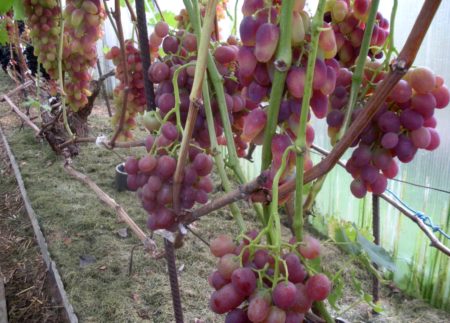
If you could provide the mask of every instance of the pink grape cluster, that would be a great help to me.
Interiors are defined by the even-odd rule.
[[[176,102],[173,83],[173,79],[176,72],[178,73],[177,82],[179,90],[179,105],[182,124],[186,122],[190,102],[189,97],[194,79],[197,44],[196,35],[182,29],[176,32],[170,30],[166,22],[158,22],[155,26],[154,32],[150,35],[150,45],[153,52],[157,51],[160,45],[166,55],[159,61],[154,61],[148,71],[149,78],[157,86],[155,99],[162,117],[166,116],[175,106]],[[246,102],[240,93],[240,86],[234,79],[238,46],[234,45],[230,43],[219,45],[214,52],[215,62],[224,80],[225,96],[225,101],[230,118],[234,127],[235,139],[239,156],[244,156],[247,144],[241,141],[237,134],[240,130],[237,122],[246,108]],[[193,137],[203,148],[210,147],[210,142],[206,122],[205,110],[201,106],[195,125]],[[216,134],[221,144],[225,143],[223,136],[223,129],[216,96],[212,96],[211,101],[211,106],[214,117]],[[195,63],[191,66],[181,67],[189,63]]]
[[[371,0],[356,0],[351,3],[349,0],[328,0],[325,18],[328,26],[330,26],[334,32],[337,47],[334,53],[341,64],[347,67],[354,65],[355,61],[359,54],[362,41],[365,29],[365,24],[367,20],[371,4]],[[378,50],[383,47],[389,34],[389,21],[378,12],[376,16],[376,20],[373,29],[370,45],[371,49],[367,55],[382,58],[382,52]]]
[[[398,174],[398,167],[396,159],[403,163],[407,163],[413,160],[418,149],[434,150],[439,146],[440,140],[439,134],[435,129],[437,121],[434,115],[435,109],[442,109],[448,105],[450,98],[449,91],[441,77],[436,75],[428,69],[423,67],[419,67],[409,71],[403,79],[398,82],[384,104],[382,109],[375,117],[372,122],[361,135],[357,142],[357,146],[345,167],[354,179],[350,187],[354,196],[361,198],[369,191],[379,195],[384,192],[387,186],[387,179],[392,179]],[[359,109],[354,112],[353,119],[363,110]]]
[[[176,126],[169,122],[161,127],[160,134],[156,138],[149,134],[146,141],[147,154],[141,158],[129,157],[125,164],[125,170],[128,174],[127,183],[129,189],[137,192],[143,208],[147,211],[148,215],[147,227],[151,230],[163,229],[170,230],[176,230],[177,218],[173,208],[173,178],[177,163],[177,157],[170,154],[170,148],[179,143],[180,135]],[[188,162],[184,170],[180,199],[181,209],[191,209],[196,203],[205,204],[208,200],[208,195],[213,189],[213,184],[210,176],[213,166],[213,162],[210,156],[196,148],[190,148]]]
[[[129,89],[127,97],[127,103],[124,126],[121,136],[124,140],[134,138],[131,131],[136,125],[135,116],[145,110],[146,102],[144,89],[143,70],[143,66],[141,60],[140,52],[138,48],[136,48],[132,40],[127,40],[125,43],[125,52],[127,64],[127,70],[129,85]],[[116,112],[111,121],[113,126],[116,126],[119,122],[123,106],[125,83],[125,76],[124,63],[122,59],[120,49],[115,46],[105,55],[105,59],[111,59],[116,67],[115,75],[120,82],[113,91],[114,99],[114,104],[116,108]]]
[[[325,274],[308,275],[301,259],[313,259],[318,257],[320,253],[320,242],[311,236],[306,236],[303,243],[296,247],[294,237],[290,248],[280,258],[267,249],[261,248],[254,248],[250,245],[259,233],[255,231],[250,231],[240,244],[236,245],[231,237],[227,235],[220,235],[211,242],[210,247],[211,253],[218,258],[217,269],[208,278],[209,283],[215,290],[210,297],[210,307],[217,314],[226,314],[225,322],[229,323],[260,322],[279,322],[296,323],[303,322],[305,313],[309,311],[314,301],[321,301],[327,298],[332,288],[331,282]],[[278,263],[280,276],[278,280],[274,281],[276,263]]]
[[[262,145],[267,118],[267,109],[261,103],[267,101],[271,90],[274,71],[274,60],[279,38],[279,2],[271,2],[256,0],[245,0],[242,9],[244,16],[240,26],[242,45],[239,49],[238,56],[239,69],[238,76],[244,87],[243,92],[250,103],[255,106],[245,117],[241,137],[243,141]],[[307,54],[308,36],[311,19],[303,9],[306,2],[296,0],[294,4],[294,9],[292,13],[291,43],[294,64],[289,69],[286,80],[286,87],[283,94],[283,99],[279,110],[278,123],[283,132],[275,137],[271,147],[274,161],[270,170],[270,176],[267,185],[271,186],[271,180],[280,166],[282,154],[297,136],[305,87],[306,76]],[[319,41],[319,50],[323,58],[318,58],[314,65],[313,89],[310,107],[315,116],[320,119],[326,117],[328,106],[328,98],[335,88],[336,78],[340,70],[339,63],[333,58],[338,50],[333,29],[325,24],[324,29],[321,33]],[[285,173],[281,179],[281,183],[293,174],[294,164],[294,157],[290,158]],[[314,130],[309,123],[307,129],[307,145],[311,145],[314,139]],[[305,170],[312,167],[310,156],[306,155]],[[308,122],[311,115],[308,111]]]
[[[26,15],[28,19],[28,24],[30,27],[30,37],[34,47],[34,55],[38,57],[39,61],[54,81],[58,78],[58,45],[60,29],[60,25],[61,9],[56,0],[24,0],[23,2]]]
[[[103,36],[102,25],[106,15],[102,2],[99,0],[68,0],[63,14],[65,21],[64,51],[63,54],[64,70],[67,72],[68,80],[65,85],[65,89],[68,104],[74,112],[86,106],[90,93],[89,89],[91,78],[90,69],[96,65],[97,59],[97,53],[96,42]]]

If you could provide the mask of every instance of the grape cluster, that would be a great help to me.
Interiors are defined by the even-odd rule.
[[[259,233],[251,230],[239,245],[236,245],[231,237],[227,235],[220,235],[211,242],[210,247],[211,253],[218,258],[217,269],[208,278],[209,283],[215,290],[210,297],[210,307],[217,314],[226,314],[225,322],[235,323],[246,322],[283,322],[296,323],[303,322],[304,316],[310,309],[314,301],[321,301],[327,298],[332,288],[331,282],[326,275],[318,273],[309,277],[301,259],[313,259],[318,257],[320,253],[320,242],[311,236],[306,236],[302,244],[296,245],[293,237],[291,246],[281,257],[262,247],[254,248],[252,243]],[[279,266],[278,277],[274,278],[276,266]]]
[[[63,14],[66,23],[65,27],[63,59],[64,63],[64,68],[68,76],[68,80],[65,85],[65,90],[68,104],[74,112],[82,108],[87,104],[90,95],[89,86],[91,79],[90,68],[94,67],[97,61],[97,55],[96,42],[102,35],[102,24],[106,15],[101,0],[68,0]]]
[[[359,54],[362,41],[365,29],[365,23],[367,20],[371,4],[371,0],[355,0],[351,4],[349,0],[329,0],[327,3],[325,18],[327,25],[332,28],[337,46],[334,53],[342,65],[348,67],[354,65],[355,61]],[[384,53],[380,50],[384,45],[389,34],[389,21],[382,16],[380,12],[377,12],[376,18],[370,42],[370,49],[368,55],[377,58],[381,58]]]
[[[418,149],[434,150],[439,146],[440,140],[439,134],[435,129],[437,122],[434,116],[435,109],[442,109],[448,105],[450,98],[449,90],[444,84],[444,80],[425,67],[419,67],[409,71],[403,79],[399,81],[383,105],[382,109],[374,118],[357,140],[357,145],[346,165],[346,169],[354,179],[350,187],[354,196],[361,198],[369,191],[379,195],[384,192],[387,186],[387,179],[392,179],[398,174],[398,167],[396,157],[402,164],[412,161]],[[354,112],[353,119],[363,110],[359,109]]]
[[[133,136],[131,130],[136,126],[136,122],[135,118],[137,114],[142,112],[145,110],[146,100],[144,89],[143,68],[139,49],[135,47],[132,40],[127,40],[125,43],[125,52],[127,64],[128,84],[129,91],[127,97],[127,102],[124,126],[121,135],[120,135],[122,139],[131,139]],[[124,63],[122,59],[120,49],[115,46],[105,55],[105,59],[110,59],[116,67],[115,76],[120,82],[113,91],[114,99],[114,104],[116,108],[116,112],[111,120],[113,126],[116,126],[119,122],[123,107],[125,84],[125,76]]]
[[[185,30],[171,31],[165,22],[160,22],[155,25],[154,31],[150,37],[150,45],[152,52],[156,53],[161,45],[165,56],[151,65],[148,71],[149,78],[157,87],[155,93],[156,104],[162,117],[172,112],[177,102],[174,91],[173,78],[177,72],[176,82],[179,92],[179,107],[182,125],[184,125],[186,121],[190,103],[189,97],[194,79],[197,44],[197,40],[195,35]],[[215,62],[224,80],[225,94],[225,101],[231,121],[235,126],[234,131],[238,154],[244,157],[247,146],[240,138],[238,134],[240,128],[238,123],[246,107],[246,102],[240,93],[240,87],[234,76],[236,68],[237,46],[227,43],[217,47],[214,53]],[[205,109],[200,107],[194,130],[193,137],[200,146],[206,148],[210,146],[209,134],[207,129]],[[211,97],[211,106],[215,123],[215,131],[220,143],[224,143],[222,126],[218,103],[216,96]],[[174,120],[176,116],[172,115],[170,120]]]
[[[128,174],[127,183],[130,190],[137,191],[143,207],[149,215],[147,225],[150,230],[164,229],[169,230],[176,230],[177,218],[172,208],[173,200],[173,178],[177,163],[177,157],[171,154],[172,148],[179,143],[180,135],[175,124],[167,122],[160,129],[160,134],[156,137],[149,135],[146,140],[147,154],[141,158],[129,157],[125,164],[125,170]],[[189,151],[189,158],[183,174],[182,186],[180,196],[180,203],[181,209],[191,209],[196,203],[205,204],[208,200],[208,195],[213,189],[213,184],[209,175],[213,167],[213,162],[210,156],[195,147],[191,147]]]
[[[56,80],[58,77],[58,47],[60,28],[61,9],[56,0],[24,0],[25,13],[28,19],[28,23],[31,30],[30,35],[34,48],[34,53],[52,79]]]
[[[275,53],[279,38],[279,15],[280,5],[278,1],[266,2],[268,1],[245,0],[242,9],[244,16],[240,26],[240,33],[242,44],[239,48],[237,60],[239,65],[238,75],[240,83],[244,86],[243,92],[247,101],[246,107],[252,111],[245,115],[241,137],[244,142],[251,142],[255,144],[262,144],[267,119],[266,102],[271,91],[273,78]],[[293,64],[287,73],[286,84],[278,117],[278,124],[283,131],[273,139],[272,146],[272,153],[274,157],[267,186],[271,186],[271,180],[280,166],[282,154],[297,136],[305,87],[308,52],[307,48],[309,40],[306,36],[310,30],[311,19],[304,9],[305,1],[296,0],[292,14],[291,42],[293,59]],[[339,63],[333,58],[338,50],[333,30],[330,26],[322,31],[319,40],[319,49],[321,58],[317,58],[314,67],[313,90],[310,105],[312,111],[317,118],[324,118],[327,112],[329,95],[334,91],[336,79],[339,72]],[[285,173],[281,179],[280,183],[293,174],[294,164],[294,158],[290,156]],[[307,146],[311,145],[314,139],[314,130],[309,123],[307,129]],[[305,169],[312,168],[312,163],[309,154],[305,154]],[[311,115],[308,111],[308,122]]]

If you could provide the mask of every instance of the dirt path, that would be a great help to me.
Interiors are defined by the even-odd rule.
[[[35,240],[31,224],[23,206],[19,190],[2,142],[0,142],[0,275],[4,280],[9,322],[63,322],[59,307],[53,303],[48,288],[48,282],[46,268]]]

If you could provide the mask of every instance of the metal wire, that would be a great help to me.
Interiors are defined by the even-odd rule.
[[[386,189],[386,192],[390,194],[399,203],[411,212],[418,218],[427,226],[431,228],[433,232],[438,232],[448,239],[450,240],[450,235],[445,232],[437,225],[435,225],[430,217],[419,211],[417,211],[413,209],[403,202],[395,193],[388,189]]]

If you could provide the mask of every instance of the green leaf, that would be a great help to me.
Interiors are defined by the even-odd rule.
[[[378,265],[378,266],[383,267],[391,271],[395,271],[396,266],[392,258],[385,249],[379,246],[368,240],[359,233],[357,235],[357,240],[363,249],[367,254],[371,261]]]
[[[381,305],[373,302],[373,297],[371,294],[365,293],[364,294],[363,299],[375,312],[379,313],[383,312],[383,309]]]
[[[351,273],[351,278],[353,286],[356,292],[360,295],[364,295],[364,292],[360,281],[356,278],[355,273],[353,270]]]
[[[175,18],[176,14],[172,12],[168,11],[162,11],[162,15],[163,15],[165,21],[170,27],[175,28],[177,27],[177,21]],[[162,20],[161,15],[158,13],[156,16],[158,20]]]
[[[373,300],[373,296],[367,293],[364,293],[363,298],[366,303],[371,303]]]
[[[8,12],[11,8],[14,0],[1,0],[0,3],[0,14],[4,14]]]
[[[40,102],[38,100],[31,98],[29,99],[23,103],[24,106],[36,108],[40,108],[41,106]],[[49,109],[51,108],[49,107],[48,107]]]
[[[335,230],[334,234],[334,238],[336,242],[340,243],[339,247],[343,249],[346,252],[352,254],[356,254],[360,253],[361,249],[360,246],[351,239],[348,234],[348,230],[347,230],[343,227],[337,227]]]
[[[344,282],[341,276],[339,276],[341,275],[337,276],[335,280],[333,280],[333,288],[327,299],[329,304],[331,305],[333,309],[338,310],[340,309],[337,305],[337,301],[342,298],[344,291]]]
[[[323,271],[322,270],[320,263],[320,257],[318,257],[314,259],[305,259],[306,265],[308,269],[308,270],[312,271],[311,270],[315,273]]]
[[[4,19],[1,23],[0,21],[0,45],[6,45],[9,41],[9,39],[8,34],[6,28],[6,23]]]
[[[46,111],[50,111],[49,112],[51,111],[51,107],[49,105],[45,104],[46,105],[42,105],[41,108],[42,109]]]
[[[382,306],[380,304],[376,303],[371,303],[374,305],[371,305],[372,309],[377,313],[382,313],[384,310]]]
[[[25,15],[25,11],[24,7],[23,0],[14,0],[13,6],[14,16],[15,20],[24,20],[26,16]]]

